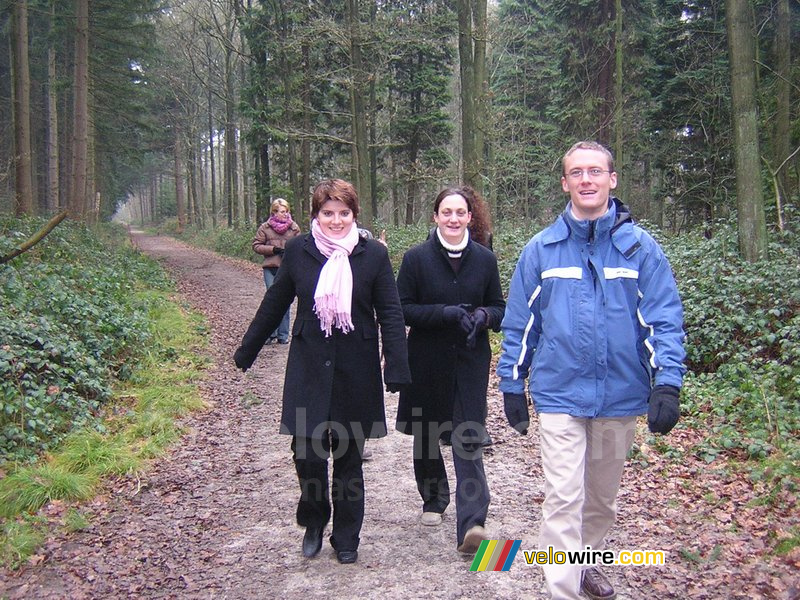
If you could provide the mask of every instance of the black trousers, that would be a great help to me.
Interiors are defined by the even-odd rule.
[[[331,505],[333,510],[333,531],[329,541],[336,551],[357,550],[364,514],[364,486],[362,464],[364,440],[341,438],[333,434],[326,434],[322,440],[292,436],[291,446],[295,466],[301,490],[296,516],[298,524],[303,527],[324,527],[331,519]],[[333,473],[329,495],[328,458],[333,457]]]
[[[463,410],[457,395],[455,405],[450,440],[452,444],[453,460],[456,473],[456,492],[457,544],[461,544],[467,531],[473,526],[485,524],[490,502],[490,495],[482,459],[483,447],[490,443],[484,424],[464,423],[462,418]],[[443,513],[450,501],[450,488],[439,442],[441,430],[435,425],[431,428],[424,426],[414,431],[414,472],[418,490],[423,501],[423,511]]]

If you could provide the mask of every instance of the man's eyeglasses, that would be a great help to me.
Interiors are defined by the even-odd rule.
[[[591,179],[596,179],[607,173],[611,173],[611,171],[597,168],[591,168],[586,170],[580,169],[574,169],[568,172],[567,175],[570,178],[574,180],[578,180],[582,178],[585,172],[589,177]]]

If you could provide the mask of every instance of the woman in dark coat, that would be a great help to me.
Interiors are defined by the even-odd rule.
[[[288,241],[274,285],[269,288],[233,359],[243,371],[251,366],[266,340],[296,296],[298,301],[284,383],[281,433],[292,435],[291,449],[302,492],[297,509],[297,523],[306,528],[302,552],[309,558],[316,555],[321,547],[324,529],[331,516],[331,496],[333,500],[333,529],[330,541],[341,563],[355,562],[364,512],[364,491],[362,456],[365,439],[386,436],[386,427],[378,336],[379,324],[385,365],[383,378],[389,391],[396,391],[410,380],[403,316],[387,250],[381,243],[359,237],[355,223],[359,206],[354,186],[342,180],[325,180],[314,189],[312,200],[312,232]],[[333,454],[332,490],[328,490],[328,455]]]
[[[450,490],[439,444],[440,439],[452,442],[456,478],[457,547],[460,552],[474,553],[486,535],[484,528],[490,498],[482,461],[482,448],[490,443],[485,427],[489,373],[491,354],[487,329],[499,330],[505,307],[495,255],[490,250],[470,239],[468,226],[476,214],[475,205],[483,200],[470,188],[447,188],[437,196],[434,206],[435,231],[426,242],[411,249],[404,256],[398,276],[398,287],[406,324],[410,327],[408,347],[413,384],[401,390],[397,420],[397,430],[414,436],[414,469],[417,486],[423,501],[422,524],[434,526],[442,522],[442,514],[449,503]]]

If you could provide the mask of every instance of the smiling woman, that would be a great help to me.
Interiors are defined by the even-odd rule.
[[[291,448],[301,491],[296,513],[298,524],[306,529],[302,545],[302,554],[309,559],[320,553],[325,527],[333,515],[333,529],[330,541],[341,563],[355,563],[364,510],[363,448],[366,439],[386,436],[379,331],[382,339],[386,388],[391,392],[410,382],[403,315],[387,250],[381,243],[360,237],[355,220],[359,212],[358,197],[352,184],[337,178],[320,182],[313,191],[311,233],[289,240],[274,284],[267,292],[234,357],[237,367],[245,371],[253,364],[267,336],[296,296],[298,301],[283,389],[282,433],[292,435]],[[328,459],[333,456],[332,488],[329,492]]]

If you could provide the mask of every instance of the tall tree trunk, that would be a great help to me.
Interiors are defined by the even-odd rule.
[[[215,158],[215,154],[214,150],[216,141],[215,131],[213,125],[213,107],[211,85],[209,81],[207,88],[208,126],[208,142],[209,148],[211,207],[212,227],[217,229],[217,208],[216,185]],[[209,73],[211,72],[211,65],[210,50],[207,43],[207,50]]]
[[[484,180],[486,176],[486,157],[485,142],[488,126],[490,109],[489,104],[489,85],[487,73],[486,54],[488,35],[487,10],[487,0],[474,0],[474,9],[475,25],[473,65],[474,73],[474,107],[475,111],[474,126],[474,134],[475,154],[477,158],[477,175],[471,181],[472,187],[482,194]]]
[[[181,133],[180,128],[176,125],[175,129],[174,148],[174,177],[176,204],[178,227],[178,234],[184,231],[186,223],[186,211],[183,180],[183,151],[181,141]]]
[[[251,209],[250,205],[251,201],[249,177],[249,159],[247,149],[247,144],[243,143],[240,146],[241,181],[242,199],[243,212],[242,217],[245,223],[250,224],[251,222]]]
[[[296,201],[300,209],[297,215],[301,223],[305,223],[310,212],[309,199],[311,184],[311,143],[309,138],[306,134],[301,142],[301,159],[302,163],[301,184],[301,194]],[[310,132],[312,128],[311,113],[311,80],[310,49],[308,43],[303,43],[302,48],[303,72],[302,92],[303,116],[303,132]]]
[[[460,70],[461,112],[462,164],[463,171],[462,180],[477,189],[480,182],[480,169],[474,133],[476,125],[475,108],[476,89],[474,65],[472,26],[472,13],[471,0],[457,0],[457,7],[459,31],[458,43]]]
[[[751,26],[749,1],[745,0],[725,0],[731,84],[733,132],[738,213],[738,235],[740,252],[746,260],[753,262],[767,258],[767,237],[761,180],[755,76],[755,45]]]
[[[606,54],[606,44],[598,42],[597,51],[603,53],[604,61],[597,74],[597,94],[599,102],[597,119],[598,140],[605,145],[610,145],[612,141],[611,129],[612,113],[614,105],[614,76],[615,62],[613,58],[613,48],[609,48]],[[602,0],[599,7],[600,12],[605,20],[603,26],[609,21],[615,20],[615,0]]]
[[[348,16],[350,32],[351,68],[351,100],[352,122],[353,152],[352,176],[354,184],[361,200],[360,205],[360,222],[368,227],[372,227],[374,223],[374,215],[371,199],[367,199],[366,195],[370,193],[369,166],[369,157],[367,127],[368,121],[365,108],[364,93],[365,66],[362,54],[362,30],[360,20],[360,5],[359,0],[348,0]]]
[[[57,74],[56,67],[56,51],[52,41],[48,46],[48,72],[47,103],[48,109],[47,120],[48,124],[47,129],[47,208],[48,212],[55,212],[60,208],[59,191],[59,154],[57,94],[56,85]],[[50,20],[50,34],[53,35],[55,24],[55,2],[51,5]]]
[[[96,167],[96,139],[94,123],[90,118],[87,123],[87,136],[86,185],[86,195],[87,201],[86,220],[90,223],[96,223],[99,217],[101,195],[97,188]],[[94,114],[91,100],[92,96],[91,91],[91,79],[89,79],[89,90],[86,96],[89,98],[88,107],[88,114]]]
[[[228,225],[231,226],[239,221],[238,178],[237,144],[236,135],[235,104],[234,73],[235,75],[233,40],[233,27],[231,26],[226,43],[224,68],[225,88],[225,171],[225,191],[228,210]]]
[[[614,141],[615,169],[622,174],[616,192],[624,201],[627,197],[628,179],[625,175],[625,169],[624,140],[623,136],[624,128],[624,98],[623,75],[624,58],[623,47],[623,17],[622,0],[615,0],[615,19],[616,23],[614,41],[615,70],[614,93]]]
[[[72,217],[77,220],[84,220],[86,216],[87,201],[88,137],[88,120],[89,50],[89,39],[88,0],[75,0],[76,10],[75,53],[74,80],[73,133],[72,183],[68,207]]]
[[[259,165],[263,199],[262,208],[262,212],[258,217],[259,222],[267,219],[270,211],[271,185],[271,176],[269,158],[269,144],[265,142],[259,146],[260,154]]]
[[[33,188],[31,142],[30,99],[30,78],[28,52],[28,31],[27,0],[18,0],[13,4],[12,25],[12,45],[14,136],[15,192],[15,214],[20,215],[33,215]]]
[[[789,164],[786,162],[791,152],[790,140],[791,132],[790,116],[791,112],[791,51],[790,30],[791,20],[789,8],[789,0],[778,0],[775,22],[777,27],[775,42],[776,68],[776,111],[774,137],[773,143],[774,153],[773,163],[776,169],[782,166],[777,174],[778,193],[784,198],[788,198],[790,193],[789,172]],[[782,206],[778,206],[779,222],[782,221]]]
[[[150,218],[152,223],[157,223],[159,219],[158,206],[157,202],[158,198],[158,179],[156,174],[152,172],[150,179],[149,194],[151,207],[150,210]]]
[[[376,85],[378,75],[374,69],[370,72],[369,83],[369,102],[368,107],[369,119],[369,169],[370,191],[373,215],[377,219],[379,210],[378,201],[377,131],[377,118],[378,110],[377,106]],[[370,29],[374,29],[377,15],[377,1],[371,0],[370,7]]]

